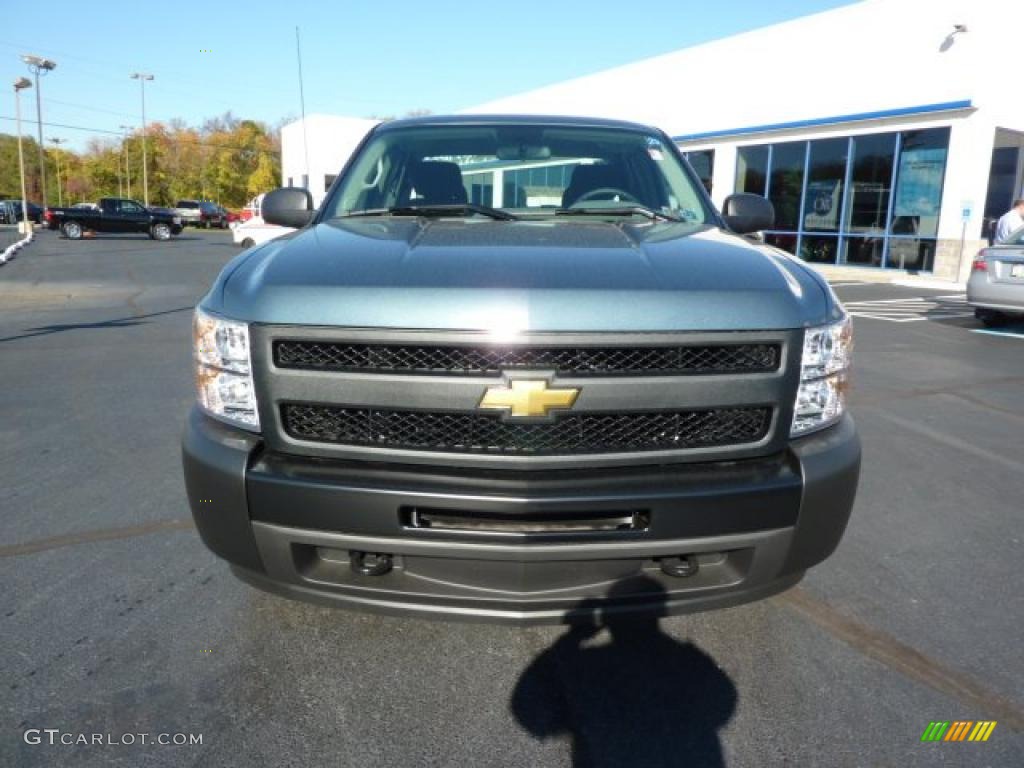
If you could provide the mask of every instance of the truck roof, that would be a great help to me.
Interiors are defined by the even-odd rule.
[[[458,115],[433,115],[399,119],[380,124],[375,130],[382,131],[420,125],[504,125],[513,124],[619,128],[646,132],[657,129],[644,124],[621,120],[602,118],[547,115],[501,114],[460,114]]]

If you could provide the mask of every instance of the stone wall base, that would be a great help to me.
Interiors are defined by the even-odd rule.
[[[961,257],[961,241],[957,239],[939,239],[936,243],[936,251],[934,263],[933,278],[955,282],[966,282],[970,272],[971,264],[979,250],[989,245],[986,240],[964,240]]]

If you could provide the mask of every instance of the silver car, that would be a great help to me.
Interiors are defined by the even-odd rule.
[[[975,315],[987,326],[1000,325],[1015,315],[1024,316],[1024,228],[1020,228],[1000,243],[981,250],[972,265],[972,270],[967,286],[967,303],[975,308]]]

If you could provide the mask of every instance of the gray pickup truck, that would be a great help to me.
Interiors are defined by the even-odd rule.
[[[196,402],[183,436],[184,473],[191,506],[202,540],[245,581],[278,594],[344,606],[417,615],[519,623],[585,620],[617,612],[679,613],[737,604],[785,590],[835,550],[847,524],[858,481],[861,446],[844,402],[852,350],[851,322],[826,282],[797,259],[742,235],[770,228],[775,215],[768,200],[733,194],[719,213],[670,138],[655,129],[617,121],[539,117],[459,116],[393,121],[371,130],[316,211],[305,189],[276,189],[263,200],[264,220],[300,231],[245,251],[227,265],[194,313]]]

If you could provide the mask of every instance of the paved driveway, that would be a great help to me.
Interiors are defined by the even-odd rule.
[[[862,485],[849,531],[838,552],[791,591],[768,601],[706,614],[661,620],[593,635],[557,627],[520,629],[378,617],[289,602],[242,586],[204,549],[191,525],[181,477],[177,439],[191,399],[189,313],[221,266],[237,252],[226,233],[191,231],[167,244],[126,236],[68,243],[47,232],[0,272],[0,682],[0,765],[143,765],[758,766],[1024,765],[1024,662],[1021,655],[1024,464],[1024,355],[1018,338],[975,334],[976,321],[963,315],[902,324],[858,316],[854,410],[865,445]],[[989,742],[921,744],[922,731],[933,720],[996,720]],[[855,284],[838,289],[849,300],[928,298],[929,292]],[[59,729],[55,744],[26,744],[26,729]],[[202,745],[141,744],[178,733],[202,736]],[[96,733],[115,744],[60,745]]]

